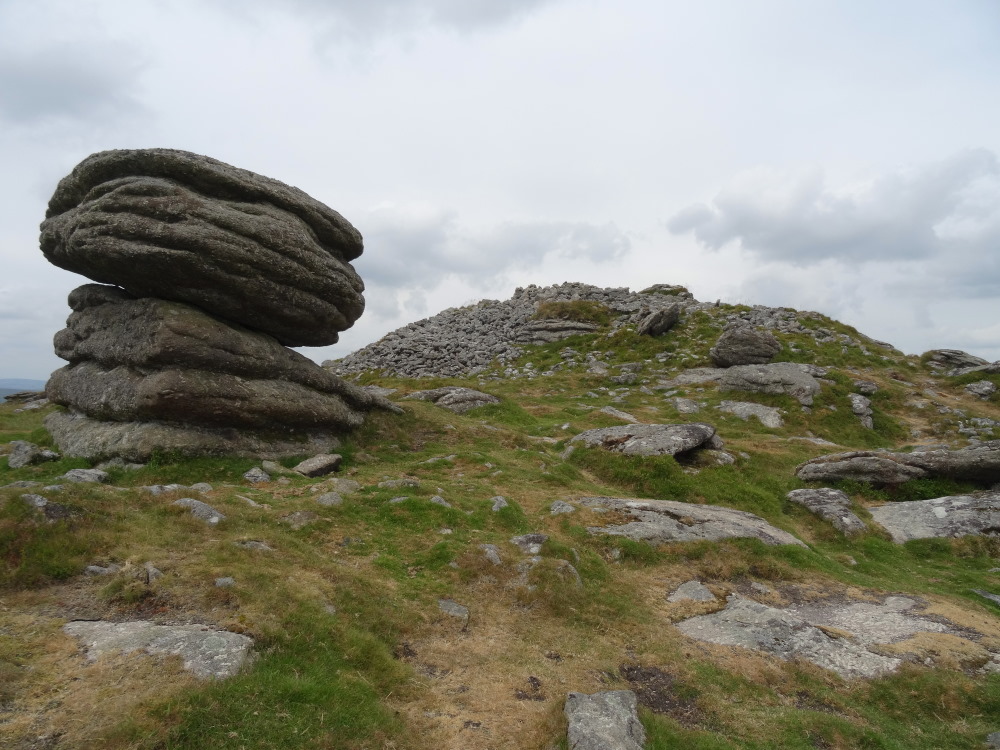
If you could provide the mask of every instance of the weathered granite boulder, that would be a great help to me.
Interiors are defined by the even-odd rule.
[[[724,369],[718,380],[720,389],[735,390],[775,394],[784,394],[792,396],[804,406],[812,406],[813,399],[820,389],[820,384],[809,372],[809,366],[784,362],[769,364],[734,366]]]
[[[805,481],[833,481],[843,479],[851,479],[879,484],[898,484],[914,479],[929,477],[944,477],[991,486],[1000,481],[1000,440],[993,440],[956,450],[943,448],[907,453],[876,451],[860,451],[832,454],[812,459],[796,467],[796,476]]]
[[[786,497],[792,502],[803,506],[816,515],[830,522],[833,526],[846,535],[861,533],[867,530],[864,522],[850,510],[850,499],[843,491],[829,488],[819,488],[817,489],[800,489],[789,492]]]
[[[204,156],[171,149],[109,150],[89,156],[61,181],[51,199],[41,233],[41,250],[54,265],[127,290],[133,296],[162,298],[191,304],[217,316],[272,335],[287,346],[335,344],[338,332],[349,328],[364,310],[363,283],[349,263],[362,253],[362,237],[341,215],[296,188]]]
[[[971,368],[990,364],[987,360],[981,358],[961,350],[951,349],[938,349],[928,351],[923,355],[932,366],[937,365],[948,370]]]
[[[655,337],[663,334],[670,330],[680,320],[681,312],[681,308],[679,304],[674,304],[650,313],[641,320],[637,326],[636,333],[640,335],[646,335]]]
[[[949,496],[927,500],[890,503],[882,506],[870,508],[870,512],[874,520],[888,531],[896,543],[903,543],[912,539],[939,537],[958,537],[970,535],[1000,536],[1000,492],[984,492],[970,495]]]
[[[26,441],[16,440],[10,443],[11,449],[7,456],[9,468],[13,469],[22,468],[28,465],[60,459],[59,454]]]
[[[404,398],[432,402],[436,405],[459,414],[463,414],[475,408],[485,405],[499,403],[500,399],[494,396],[473,389],[454,386],[446,386],[439,388],[414,392]]]
[[[599,692],[591,695],[574,692],[568,694],[564,709],[568,721],[567,744],[573,750],[642,750],[645,742],[645,732],[638,716],[636,695],[633,691],[620,690]]]
[[[631,424],[588,430],[573,437],[570,443],[581,443],[589,447],[600,447],[627,455],[649,456],[660,455],[679,455],[701,448],[722,448],[722,441],[716,437],[715,427],[702,423],[690,424]]]
[[[864,427],[868,429],[873,429],[873,411],[871,407],[871,401],[866,396],[856,393],[848,394],[852,412],[859,420]]]
[[[712,362],[720,367],[729,367],[737,365],[766,364],[781,351],[781,344],[775,336],[768,331],[743,325],[734,325],[726,328],[709,352]]]
[[[634,520],[624,524],[588,528],[589,533],[622,536],[632,539],[647,541],[653,544],[701,540],[715,541],[732,538],[756,538],[769,545],[793,544],[803,546],[802,542],[790,534],[771,525],[758,516],[746,512],[720,506],[691,504],[675,501],[601,497],[580,498],[580,504],[588,507],[614,510],[630,515]]]
[[[996,385],[991,381],[987,380],[981,380],[966,386],[964,390],[969,393],[985,400],[989,399],[998,389]]]
[[[106,151],[85,159],[57,188],[42,226],[41,247],[52,263],[119,286],[87,284],[71,292],[68,326],[54,337],[56,353],[70,364],[54,373],[46,387],[51,400],[70,411],[51,414],[45,424],[64,453],[95,459],[118,457],[142,462],[158,451],[192,455],[253,454],[269,458],[336,448],[335,435],[359,426],[371,409],[400,411],[382,395],[347,383],[282,344],[329,344],[361,314],[363,285],[348,262],[362,253],[361,237],[340,215],[293,187],[182,150]]]

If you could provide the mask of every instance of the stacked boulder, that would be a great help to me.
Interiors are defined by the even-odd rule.
[[[76,288],[68,297],[73,313],[55,339],[56,353],[70,364],[54,373],[46,388],[49,399],[70,409],[50,416],[45,424],[64,453],[96,459],[115,456],[142,461],[158,450],[188,454],[295,455],[336,444],[336,434],[360,425],[370,409],[396,409],[381,396],[348,384],[286,346],[332,344],[364,311],[363,283],[349,262],[362,253],[362,237],[341,215],[296,188],[203,156],[173,149],[103,151],[84,160],[57,186],[41,229],[41,249],[50,263],[100,282]]]

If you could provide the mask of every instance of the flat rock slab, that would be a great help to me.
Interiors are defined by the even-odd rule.
[[[481,406],[501,402],[497,397],[468,388],[452,386],[446,386],[440,388],[414,392],[403,398],[427,401],[431,401],[436,405],[457,413],[462,414]]]
[[[682,584],[671,594],[667,597],[667,601],[674,603],[684,601],[706,601],[713,602],[717,601],[715,595],[703,584],[695,579]]]
[[[716,438],[715,428],[710,425],[701,423],[689,424],[631,424],[588,430],[573,437],[570,443],[582,443],[589,447],[600,447],[627,455],[649,456],[660,455],[672,456],[685,453],[703,447],[721,448],[721,441]]]
[[[564,712],[568,720],[567,740],[570,750],[642,750],[646,739],[644,729],[638,717],[636,694],[631,691],[622,690],[600,692],[591,695],[573,692],[567,696]]]
[[[890,503],[882,506],[870,508],[870,512],[874,520],[888,531],[895,542],[902,543],[914,539],[942,537],[960,537],[970,535],[1000,536],[1000,492],[984,492],[970,495],[949,496],[927,500]]]
[[[788,493],[787,497],[791,502],[804,506],[811,512],[829,522],[840,531],[846,535],[850,535],[865,532],[867,528],[863,521],[850,510],[851,500],[842,490],[828,488],[794,490]]]
[[[343,457],[339,454],[321,454],[305,460],[296,465],[293,470],[298,473],[308,477],[313,477],[324,476],[340,469]]]
[[[703,540],[715,541],[733,538],[756,538],[769,545],[793,544],[805,547],[802,542],[790,534],[771,525],[758,516],[746,512],[719,506],[690,504],[676,501],[599,497],[580,498],[581,504],[594,508],[605,508],[627,513],[635,520],[625,524],[600,527],[588,527],[589,533],[622,536],[655,544],[661,543]]]
[[[908,596],[889,596],[882,602],[839,602],[795,605],[787,608],[786,612],[817,626],[833,628],[851,633],[856,642],[867,647],[901,641],[921,632],[938,633],[955,633],[956,631],[945,622],[924,617],[912,611],[922,603]]]
[[[732,594],[727,599],[727,606],[721,611],[688,619],[676,624],[682,633],[697,640],[765,652],[786,660],[801,658],[838,674],[844,678],[872,678],[895,670],[902,660],[873,653],[848,639],[833,637],[804,619],[787,611],[767,606]]]
[[[716,408],[727,413],[732,414],[747,422],[751,416],[756,417],[759,422],[766,427],[774,429],[780,428],[784,425],[780,409],[750,402],[741,402],[726,400],[720,403]]]
[[[211,506],[201,501],[191,498],[182,498],[173,502],[172,505],[188,508],[192,516],[209,524],[215,525],[226,518],[224,514]]]
[[[73,621],[65,625],[63,631],[83,642],[88,661],[94,661],[104,654],[114,651],[128,653],[139,650],[152,654],[177,655],[183,659],[184,667],[201,679],[229,677],[237,673],[250,654],[253,642],[250,638],[236,633],[214,630],[198,625],[159,625],[144,621],[118,623],[101,621]]]
[[[905,453],[882,451],[859,451],[831,454],[812,459],[796,467],[796,476],[803,481],[830,481],[850,479],[880,484],[899,484],[914,479],[930,477],[943,477],[980,483],[988,486],[1000,482],[1000,440],[992,440],[957,450],[943,448]]]
[[[724,390],[738,390],[792,396],[804,406],[811,406],[815,395],[819,393],[820,384],[810,373],[810,366],[783,362],[768,364],[755,364],[735,366],[724,369],[718,385]]]

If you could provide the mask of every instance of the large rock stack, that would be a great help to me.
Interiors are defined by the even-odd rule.
[[[201,454],[295,455],[336,444],[336,434],[359,425],[372,408],[396,409],[385,399],[343,381],[285,346],[329,345],[360,316],[364,308],[363,283],[349,262],[362,253],[362,237],[342,216],[294,187],[209,158],[174,149],[104,151],[86,158],[57,186],[41,229],[41,249],[50,263],[100,282],[75,289],[68,299],[73,312],[55,339],[56,353],[71,363],[53,374],[46,389],[50,399],[70,409],[50,416],[46,424],[64,453],[92,458],[115,456],[142,461],[156,451]]]

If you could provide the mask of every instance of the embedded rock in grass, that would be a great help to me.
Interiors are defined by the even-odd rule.
[[[983,400],[987,400],[998,390],[996,385],[992,382],[988,380],[982,380],[975,383],[970,384],[965,387],[965,391],[978,397]]]
[[[724,400],[715,408],[734,415],[747,422],[751,416],[756,417],[759,422],[766,427],[774,429],[781,428],[784,423],[779,409],[755,403]]]
[[[38,463],[60,459],[59,454],[26,441],[15,440],[10,443],[11,449],[8,455],[8,465],[12,470]]]
[[[540,533],[532,533],[518,536],[510,538],[510,542],[517,546],[524,553],[530,555],[538,555],[544,543],[548,540],[548,536]]]
[[[338,454],[319,454],[303,461],[296,465],[293,470],[302,475],[309,477],[315,477],[324,476],[340,469],[343,458]]]
[[[873,424],[871,402],[866,396],[859,394],[853,393],[848,395],[853,414],[857,416],[862,425],[868,429],[873,429]]]
[[[786,660],[800,658],[835,672],[844,678],[872,678],[896,670],[901,660],[871,652],[847,639],[833,637],[804,619],[787,611],[767,606],[732,594],[727,599],[727,606],[721,611],[681,621],[675,625],[682,633],[696,640],[766,652]]]
[[[796,476],[805,481],[833,481],[843,479],[851,479],[880,484],[898,484],[914,479],[929,477],[941,477],[978,483],[987,486],[1000,482],[1000,440],[991,440],[957,450],[942,448],[904,453],[881,451],[860,451],[832,454],[812,459],[796,467]]]
[[[51,199],[41,233],[41,248],[49,262],[103,283],[118,285],[134,296],[168,299],[194,305],[210,313],[268,334],[289,346],[322,346],[337,342],[337,332],[348,329],[364,310],[363,283],[349,263],[362,253],[362,236],[341,215],[296,188],[201,155],[170,149],[104,151],[88,157],[60,182]]]
[[[404,398],[409,399],[430,401],[436,405],[459,414],[463,414],[477,407],[501,402],[497,397],[468,388],[453,386],[446,386],[440,388],[414,392]]]
[[[811,512],[829,522],[836,528],[846,535],[861,533],[867,530],[863,521],[850,510],[850,499],[843,491],[828,488],[818,489],[800,489],[789,492],[786,496],[790,501],[805,507]]]
[[[644,729],[638,717],[636,694],[632,691],[620,690],[599,692],[591,695],[573,692],[567,695],[564,711],[568,721],[567,744],[573,750],[642,750],[646,739]]]
[[[63,631],[84,643],[88,661],[95,661],[104,654],[116,651],[127,653],[139,650],[155,655],[176,655],[182,657],[184,668],[203,679],[230,677],[238,673],[250,654],[254,642],[246,636],[226,631],[213,630],[201,625],[160,625],[144,621],[125,622],[83,621],[71,621],[63,627]]]
[[[713,602],[717,601],[715,595],[703,584],[695,579],[682,584],[672,593],[667,597],[667,601],[673,603],[684,601]]]
[[[790,534],[771,525],[761,518],[750,513],[720,506],[690,504],[676,501],[602,497],[580,497],[581,504],[593,508],[604,508],[625,513],[635,519],[625,524],[587,528],[590,533],[625,537],[655,544],[701,540],[715,541],[732,538],[755,538],[769,545],[791,544],[805,546],[802,542]]]
[[[903,543],[912,539],[977,535],[1000,536],[1000,490],[969,495],[948,496],[928,500],[896,502],[869,509],[873,519],[887,530],[895,542]]]
[[[599,410],[600,412],[633,424],[641,422],[636,417],[628,413],[610,406],[605,406]]]
[[[809,372],[809,366],[792,363],[782,362],[781,363],[734,366],[725,369],[718,381],[722,390],[738,390],[792,396],[804,406],[812,405],[814,396],[819,393],[820,384]]]
[[[738,324],[728,326],[710,350],[709,355],[716,366],[726,368],[737,365],[766,364],[781,351],[781,344],[774,335],[767,331]]]
[[[98,469],[73,469],[58,477],[56,479],[77,483],[107,483],[110,479],[108,473]]]
[[[673,456],[686,453],[701,448],[722,448],[722,442],[716,436],[715,428],[710,425],[701,423],[689,424],[635,424],[593,429],[580,433],[571,439],[571,443],[579,442],[589,447],[601,447],[621,454],[642,456],[665,455]]]
[[[214,526],[227,517],[211,506],[201,501],[190,498],[182,498],[173,502],[172,505],[184,507],[188,508],[192,516]]]

